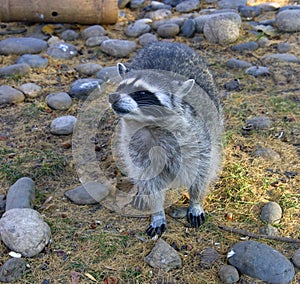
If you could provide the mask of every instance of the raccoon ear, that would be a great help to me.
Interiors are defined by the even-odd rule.
[[[118,72],[119,76],[123,79],[125,76],[125,75],[129,70],[124,64],[120,63],[117,64]]]
[[[195,81],[194,79],[190,79],[184,82],[180,85],[179,85],[178,89],[175,94],[177,96],[181,98],[182,98],[188,94],[190,92],[194,85]]]

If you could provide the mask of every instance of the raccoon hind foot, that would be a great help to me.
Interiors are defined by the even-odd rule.
[[[152,238],[156,236],[156,235],[160,236],[167,230],[167,226],[166,222],[165,215],[162,211],[158,213],[152,215],[152,220],[151,224],[147,227],[146,232],[148,236]]]
[[[205,221],[205,214],[201,206],[199,205],[189,206],[187,213],[187,219],[189,223],[190,223],[192,227],[197,228],[201,226]]]

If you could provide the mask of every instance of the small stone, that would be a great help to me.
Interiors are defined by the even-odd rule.
[[[220,279],[223,282],[221,283],[229,284],[238,282],[239,278],[239,274],[237,270],[234,266],[230,265],[222,265],[219,270],[218,274]]]
[[[145,262],[151,266],[155,268],[162,269],[168,271],[173,270],[171,269],[179,268],[182,266],[182,262],[180,257],[176,250],[173,248],[163,240],[159,239],[156,244],[154,248],[152,250],[145,258]]]
[[[246,61],[237,59],[231,59],[227,61],[226,64],[227,67],[235,69],[244,69],[248,68],[252,66],[252,64]]]
[[[278,13],[276,17],[275,23],[279,30],[285,32],[299,32],[300,30],[300,10],[285,10],[283,11]]]
[[[263,158],[267,160],[273,161],[277,161],[281,159],[280,154],[279,154],[275,151],[270,148],[266,148],[259,146],[258,146],[256,150],[253,152],[253,156],[255,157],[259,157]]]
[[[88,183],[65,192],[65,196],[70,199],[70,200],[76,204],[80,205],[91,204],[96,204],[98,203],[107,197],[109,193],[109,189],[97,182],[88,182]]]
[[[276,2],[271,2],[269,3],[263,3],[259,5],[258,5],[262,11],[263,12],[269,12],[277,10],[280,8],[280,3]]]
[[[200,255],[200,267],[206,269],[210,269],[213,265],[218,259],[220,256],[218,252],[214,249],[210,247],[208,247],[203,250]]]
[[[11,87],[11,86],[6,85],[2,85],[1,87],[0,85],[0,105],[5,104],[12,104],[16,103],[23,102],[25,98],[24,94],[16,89]]]
[[[255,116],[246,120],[246,125],[250,125],[254,128],[252,129],[261,130],[270,128],[272,124],[270,119],[268,117],[262,116]]]
[[[26,263],[23,259],[17,258],[12,258],[8,260],[0,267],[0,282],[10,283],[19,280],[23,275],[26,269]]]
[[[0,194],[0,216],[4,213],[6,205],[6,196],[2,194]]]
[[[106,35],[106,31],[105,30],[102,26],[98,25],[92,25],[94,26],[87,27],[87,28],[83,30],[81,35],[84,40],[86,40],[91,37],[99,36],[103,36]]]
[[[254,66],[247,68],[245,72],[248,74],[256,77],[261,76],[269,76],[270,74],[269,68],[262,66]]]
[[[71,84],[69,93],[71,97],[80,99],[84,99],[93,91],[97,88],[99,88],[102,82],[104,82],[100,79],[94,78],[86,78],[84,79],[80,79],[75,81]]]
[[[117,66],[109,66],[102,68],[96,75],[96,77],[100,79],[101,81],[106,82],[113,82],[118,83],[121,81],[121,77],[119,75]]]
[[[66,41],[74,41],[78,39],[79,38],[79,34],[73,30],[69,29],[66,30],[61,33],[61,38]]]
[[[260,216],[261,220],[269,224],[275,224],[279,223],[282,217],[282,210],[279,204],[275,202],[268,202],[262,209]]]
[[[148,18],[152,20],[152,21],[156,21],[161,20],[168,18],[172,15],[172,12],[170,10],[166,9],[161,9],[154,11],[150,12],[145,15],[145,18]]]
[[[226,83],[225,84],[224,86],[227,91],[231,91],[240,90],[240,83],[238,79],[234,79]]]
[[[199,16],[194,19],[195,23],[195,28],[197,33],[203,33],[204,29],[204,26],[206,22],[211,16],[212,15],[203,15]]]
[[[262,62],[265,64],[275,62],[290,62],[292,63],[299,62],[299,58],[292,54],[282,53],[278,53],[280,54],[271,54],[266,56],[262,58]]]
[[[266,47],[270,46],[270,41],[267,37],[263,37],[261,38],[257,41],[257,42],[260,48],[261,47]]]
[[[296,251],[292,258],[292,261],[297,268],[300,269],[300,249],[296,250]]]
[[[72,100],[70,96],[67,93],[63,92],[57,92],[59,93],[50,94],[46,97],[46,101],[49,107],[56,110],[65,110],[69,109],[72,104]]]
[[[189,38],[193,36],[195,32],[196,26],[196,24],[194,20],[192,19],[186,19],[184,22],[184,23],[181,28],[181,34],[185,37]]]
[[[147,45],[154,42],[158,41],[158,40],[155,34],[148,33],[144,33],[146,34],[141,35],[138,40],[139,40],[139,44],[143,46]]]
[[[242,43],[237,45],[232,46],[231,49],[234,51],[242,52],[245,51],[255,51],[259,47],[257,42],[253,41],[249,41],[249,42]]]
[[[51,233],[48,224],[43,221],[41,214],[34,210],[30,208],[15,208],[9,210],[5,212],[0,220],[0,233],[2,240],[7,247],[12,250],[20,253],[25,257],[31,257],[36,255],[43,250],[48,243],[50,239]]]
[[[75,65],[75,70],[81,74],[83,75],[90,76],[94,75],[95,74],[100,70],[102,69],[102,66],[100,64],[94,63],[82,63],[84,64],[80,64],[76,66]]]
[[[267,224],[267,225],[260,228],[260,233],[264,235],[271,236],[277,236],[278,234],[278,229],[269,224]]]
[[[171,207],[168,213],[169,213],[170,216],[176,219],[180,219],[186,217],[187,213],[187,208],[185,207]]]
[[[42,88],[38,85],[34,83],[24,83],[26,84],[22,84],[19,88],[20,91],[24,93],[27,98],[35,98],[41,94],[42,92]]]
[[[136,50],[136,43],[132,41],[126,40],[110,39],[112,40],[106,40],[101,44],[100,48],[101,50],[109,55],[116,57],[125,57],[129,55],[131,53]]]
[[[137,9],[143,7],[145,1],[143,0],[131,0],[130,3],[130,8],[133,9]]]
[[[51,45],[47,50],[47,54],[52,57],[58,59],[70,59],[76,56],[78,52],[77,53],[77,49],[74,45],[66,43],[65,43],[62,42]]]
[[[260,15],[261,13],[261,8],[258,6],[240,6],[239,5],[238,10],[241,16],[248,19],[252,19]]]
[[[236,9],[240,6],[246,6],[247,4],[247,0],[220,0],[222,1],[218,1],[218,4],[219,8],[224,9]]]
[[[228,256],[228,262],[232,265],[236,267],[240,272],[254,278],[257,278],[268,283],[279,284],[287,284],[291,282],[295,274],[294,268],[291,262],[283,255],[279,252],[273,248],[265,244],[260,243],[255,241],[245,241],[235,244],[230,250],[230,256]]]
[[[6,76],[20,76],[27,75],[30,71],[30,66],[24,63],[19,63],[21,64],[15,64],[7,66],[0,68],[0,78]]]
[[[48,59],[40,55],[30,54],[25,54],[21,56],[20,57],[17,61],[18,64],[24,63],[28,65],[32,68],[42,68],[47,66],[48,64]]]
[[[107,36],[92,36],[94,37],[90,37],[86,40],[85,45],[89,47],[101,46],[99,45],[101,45],[103,41],[107,40],[110,38]]]
[[[219,14],[212,15],[205,23],[204,28],[204,35],[208,41],[214,43],[218,43],[222,45],[226,45],[235,41],[238,39],[240,30],[241,23],[241,19],[239,15],[235,13],[223,13]]]
[[[47,43],[43,40],[35,38],[25,37],[15,38],[17,37],[11,37],[0,41],[0,54],[6,55],[17,54],[15,55],[30,54],[34,54],[42,52],[47,47]]]
[[[152,29],[151,28],[148,24],[139,22],[136,22],[128,26],[125,30],[125,34],[130,37],[138,37],[143,34],[148,32]]]
[[[159,35],[160,36],[164,38],[172,38],[176,36],[179,33],[180,29],[178,25],[176,24],[164,24],[159,26],[157,32]]]
[[[282,43],[278,43],[277,48],[278,52],[282,53],[286,53],[290,51],[291,51],[292,47],[293,47],[290,43],[286,42],[280,42]]]
[[[72,134],[77,120],[76,117],[69,115],[66,116],[58,117],[51,122],[50,129],[51,133],[57,135],[67,135]]]
[[[31,178],[25,177],[19,179],[9,188],[6,199],[6,206],[5,210],[7,211],[14,208],[32,208],[33,206],[33,202],[35,198],[35,184],[34,182]]]
[[[184,18],[175,17],[175,18],[168,19],[156,21],[152,23],[152,28],[155,30],[157,30],[159,26],[166,24],[175,24],[179,26],[180,27],[182,26],[185,20]]]
[[[186,0],[176,5],[176,11],[180,12],[181,13],[186,13],[191,12],[195,10],[200,8],[201,4],[199,0]]]

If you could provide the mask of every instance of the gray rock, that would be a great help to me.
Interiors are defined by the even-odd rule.
[[[21,64],[15,64],[7,66],[0,68],[0,78],[6,76],[20,76],[27,75],[30,71],[30,66],[24,63],[19,63]]]
[[[259,157],[263,158],[267,160],[274,161],[279,161],[281,159],[280,154],[277,153],[277,152],[270,148],[266,148],[259,146],[258,146],[256,150],[253,152],[253,156],[255,157]]]
[[[244,242],[240,242],[236,244],[232,247],[230,251],[234,254],[228,258],[229,263],[234,266],[242,273],[269,283],[278,284],[287,284],[291,282],[295,274],[294,268],[291,262],[283,255],[273,248],[267,245],[254,241],[246,241]]]
[[[146,8],[153,10],[166,9],[170,10],[173,8],[171,7],[173,6],[169,5],[156,1],[151,1],[149,6]]]
[[[75,70],[81,74],[82,75],[91,76],[97,73],[98,71],[102,69],[102,66],[100,64],[94,63],[83,63],[76,66],[75,65]]]
[[[96,75],[96,77],[105,82],[113,82],[117,83],[121,81],[121,77],[119,75],[117,66],[109,66],[102,68]]]
[[[145,1],[143,0],[131,0],[130,3],[130,7],[131,9],[135,9],[143,7]]]
[[[181,32],[182,36],[189,38],[193,36],[195,32],[196,28],[196,24],[194,20],[195,19],[186,19],[183,24],[181,28]]]
[[[129,55],[132,52],[136,50],[136,43],[133,41],[126,40],[110,39],[112,40],[107,40],[102,43],[100,47],[101,51],[102,51],[112,56],[117,57],[125,57]]]
[[[107,40],[110,38],[107,36],[92,36],[94,37],[90,37],[86,40],[85,45],[89,47],[101,46],[99,45],[101,45],[103,41]]]
[[[200,255],[200,267],[206,269],[210,269],[219,258],[220,256],[218,252],[214,249],[210,247],[208,247],[203,250]]]
[[[18,64],[24,63],[28,65],[32,68],[42,68],[47,66],[48,64],[48,59],[40,55],[30,54],[25,54],[21,56],[20,57],[17,61]]]
[[[152,23],[152,28],[155,30],[157,30],[159,26],[166,24],[176,24],[181,27],[183,24],[185,20],[183,17],[177,17],[169,19],[168,19],[156,21]]]
[[[57,135],[67,135],[72,134],[77,120],[76,117],[69,115],[66,116],[58,117],[51,122],[50,129],[51,133]]]
[[[262,12],[269,12],[277,10],[280,8],[280,3],[276,2],[272,2],[268,3],[264,3],[257,5],[261,8]]]
[[[6,205],[6,196],[2,194],[0,194],[0,216],[4,213]]]
[[[275,22],[276,25],[280,31],[289,32],[299,32],[300,30],[300,10],[285,10],[277,14]]]
[[[234,79],[224,84],[225,89],[228,91],[240,90],[240,83],[238,79]]]
[[[5,212],[0,220],[0,233],[2,240],[7,247],[12,250],[20,253],[25,257],[31,257],[36,255],[43,250],[50,240],[51,234],[48,224],[43,221],[41,214],[34,210],[30,208],[15,208],[9,210]]]
[[[33,202],[35,198],[35,185],[34,181],[30,178],[26,177],[24,177],[19,179],[9,188],[6,199],[6,208],[5,210],[7,211],[14,208],[32,208],[33,206]]]
[[[269,68],[262,66],[254,66],[247,68],[245,72],[248,74],[256,77],[261,76],[269,76],[270,74]]]
[[[162,2],[168,5],[170,5],[174,7],[180,3],[186,0],[163,0]]]
[[[254,128],[252,129],[261,130],[270,128],[272,124],[270,119],[268,117],[262,116],[255,116],[246,120],[246,124],[249,125],[250,125]]]
[[[237,45],[232,46],[231,49],[234,51],[242,52],[245,51],[253,51],[257,49],[259,48],[257,47],[259,47],[257,42],[253,41],[249,41],[249,42],[242,43]]]
[[[267,225],[260,228],[260,230],[259,230],[261,234],[269,236],[277,236],[278,234],[279,233],[277,228],[272,226],[273,225],[268,224]]]
[[[66,41],[74,41],[78,39],[79,38],[79,34],[73,30],[69,29],[66,30],[61,33],[61,38]]]
[[[103,36],[106,35],[106,31],[105,30],[102,26],[98,25],[92,25],[94,26],[87,27],[87,28],[83,30],[81,35],[84,40],[86,40],[91,37],[99,36]]]
[[[159,26],[157,31],[158,35],[164,38],[172,38],[176,36],[179,33],[180,29],[178,25],[176,24],[164,24],[160,26]]]
[[[0,105],[5,104],[11,104],[16,103],[23,102],[25,98],[24,94],[16,89],[11,87],[11,86],[6,85],[2,85],[1,87],[0,85]]]
[[[28,53],[29,54],[34,54],[42,52],[47,47],[47,43],[43,40],[35,38],[26,37],[14,38],[16,37],[11,37],[0,41],[0,54],[7,55],[13,54],[20,55]]]
[[[279,223],[282,217],[282,210],[279,204],[275,202],[269,202],[262,208],[260,216],[261,220],[269,224],[275,224]]]
[[[76,204],[80,205],[89,204],[94,204],[98,203],[107,197],[109,193],[109,189],[97,182],[88,182],[88,183],[65,192],[65,196],[69,199]]]
[[[240,6],[239,5],[238,10],[241,16],[248,19],[252,19],[260,15],[261,13],[261,8],[258,6]]]
[[[59,93],[49,94],[46,98],[46,102],[50,108],[57,110],[65,110],[69,109],[72,104],[72,100],[70,96],[67,93],[63,92],[57,92]]]
[[[138,37],[143,34],[148,32],[152,29],[151,28],[148,24],[139,22],[135,22],[135,23],[129,25],[125,30],[125,34],[130,37]]]
[[[80,99],[84,99],[94,90],[99,87],[103,81],[101,79],[93,78],[87,78],[83,79],[80,79],[75,81],[71,84],[69,92],[70,96],[76,98]]]
[[[169,210],[168,214],[172,217],[176,219],[178,219],[186,217],[187,213],[187,207],[171,207]]]
[[[292,258],[292,261],[297,268],[300,269],[300,249],[297,249]]]
[[[212,15],[200,15],[202,16],[197,16],[199,17],[194,18],[195,24],[195,28],[197,33],[203,33],[204,29],[204,26],[206,22],[211,16]]]
[[[213,43],[218,43],[224,45],[231,43],[237,40],[239,36],[240,29],[241,23],[241,18],[238,14],[234,13],[224,13],[218,14],[213,15],[205,22],[204,29],[204,34],[207,40]]]
[[[280,42],[282,43],[278,43],[277,47],[277,51],[280,53],[286,53],[290,51],[291,51],[292,47],[293,47],[290,43],[286,42]]]
[[[159,9],[159,10],[148,12],[145,16],[145,18],[148,18],[152,20],[152,21],[156,21],[161,20],[168,18],[172,15],[172,12],[170,10],[166,9]]]
[[[252,64],[246,61],[237,59],[230,59],[226,62],[226,66],[230,68],[237,69],[244,69],[248,68],[253,65]]]
[[[168,271],[173,270],[171,269],[179,268],[182,266],[182,262],[180,257],[175,249],[173,248],[163,240],[159,239],[156,244],[152,250],[145,258],[145,262],[151,266],[155,268],[162,269]]]
[[[18,89],[22,92],[24,93],[27,98],[35,98],[41,94],[42,92],[42,88],[38,85],[34,83],[23,83]]]
[[[257,41],[257,42],[260,48],[261,47],[265,47],[270,46],[270,41],[267,37],[263,37],[261,38]]]
[[[77,53],[77,49],[74,45],[66,43],[60,42],[61,43],[56,43],[50,46],[47,50],[47,54],[52,57],[58,59],[70,59],[76,56],[78,52]]]
[[[287,10],[300,10],[300,5],[286,5],[282,7],[281,7],[278,12],[280,13],[281,12]]]
[[[230,265],[222,265],[219,270],[218,274],[220,279],[223,282],[221,283],[229,284],[238,282],[239,278],[239,274],[237,270],[234,266]]]
[[[9,283],[14,282],[20,279],[23,275],[26,269],[26,263],[23,259],[17,258],[12,258],[8,260],[0,267],[0,282]]]
[[[200,8],[201,4],[199,0],[186,0],[176,5],[176,11],[181,12],[179,13],[184,13],[191,12],[195,10]]]
[[[246,6],[247,4],[247,0],[220,0],[222,1],[218,1],[218,4],[219,8],[224,9],[236,9],[240,6]]]
[[[283,62],[299,62],[299,58],[292,54],[282,53],[278,53],[280,54],[271,54],[266,56],[262,58],[262,62],[265,64],[269,63],[282,61]]]
[[[144,46],[151,43],[158,41],[158,40],[155,34],[148,33],[144,33],[146,34],[141,35],[138,40],[140,45]]]

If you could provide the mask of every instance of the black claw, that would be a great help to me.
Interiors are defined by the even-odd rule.
[[[190,223],[193,228],[197,228],[201,226],[205,221],[205,216],[202,212],[200,215],[193,215],[193,213],[189,212],[187,215],[187,219],[189,223]]]
[[[157,235],[160,236],[166,231],[166,224],[163,224],[158,227],[153,227],[151,223],[146,230],[147,235],[152,238]]]

